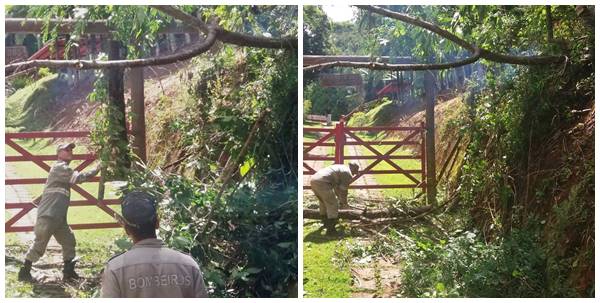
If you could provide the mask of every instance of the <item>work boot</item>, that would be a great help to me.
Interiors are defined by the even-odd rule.
[[[64,262],[63,277],[63,281],[75,280],[80,278],[76,272],[74,271],[76,261],[70,260]]]
[[[336,218],[330,218],[332,219],[327,219],[325,220],[326,236],[335,237],[339,236],[339,234],[335,227],[335,226],[337,223],[338,219]]]
[[[325,215],[320,215],[320,217],[322,224],[322,228],[326,228],[327,226],[327,216]]]
[[[21,281],[29,282],[33,282],[34,280],[30,272],[32,267],[32,262],[26,259],[23,265],[20,269],[18,275],[18,280]]]

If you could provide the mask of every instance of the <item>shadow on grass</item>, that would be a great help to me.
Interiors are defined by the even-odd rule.
[[[337,241],[358,236],[359,235],[353,228],[349,229],[339,223],[336,227],[339,235],[333,236],[329,236],[325,235],[325,229],[322,225],[317,229],[310,232],[310,233],[306,234],[304,238],[304,242],[308,242],[320,244],[321,243],[325,243],[333,241]]]
[[[45,298],[49,297],[54,298],[71,298],[70,294],[68,293],[63,285],[56,283],[33,283],[33,297],[41,297]]]

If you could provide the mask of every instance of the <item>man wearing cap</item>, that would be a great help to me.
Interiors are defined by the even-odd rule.
[[[159,227],[159,220],[156,210],[156,201],[149,193],[134,191],[125,196],[121,205],[122,216],[116,215],[117,219],[123,226],[127,234],[134,244],[130,250],[110,259],[105,267],[102,275],[101,290],[101,297],[142,298],[168,297],[172,298],[185,297],[207,297],[203,276],[197,263],[192,257],[186,254],[167,248],[162,240],[157,239],[156,231]]]
[[[310,182],[312,190],[319,201],[319,210],[327,236],[335,236],[337,233],[335,226],[338,220],[338,211],[339,207],[348,207],[347,201],[348,189],[353,177],[358,174],[359,166],[356,162],[351,162],[348,166],[340,164],[332,165],[321,169],[312,176]]]
[[[76,243],[74,235],[67,222],[67,213],[70,201],[70,189],[71,185],[84,182],[93,177],[99,172],[101,166],[99,165],[94,169],[88,172],[78,172],[69,167],[69,163],[73,158],[74,143],[61,144],[57,148],[57,155],[58,161],[52,166],[45,184],[43,192],[41,196],[37,211],[37,217],[34,229],[35,238],[33,244],[26,254],[24,265],[20,270],[17,278],[22,281],[33,281],[30,271],[33,263],[40,259],[45,252],[49,240],[53,236],[62,247],[62,251],[64,264],[63,273],[63,280],[75,279],[79,278],[74,269],[75,265],[75,249]]]

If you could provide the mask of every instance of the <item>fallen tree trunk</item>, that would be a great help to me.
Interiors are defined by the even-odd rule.
[[[359,220],[364,218],[373,219],[391,218],[404,219],[409,219],[429,211],[433,208],[430,204],[426,206],[413,208],[405,210],[395,209],[370,210],[340,209],[337,216],[342,219]],[[303,212],[304,219],[321,219],[318,209],[304,209]]]

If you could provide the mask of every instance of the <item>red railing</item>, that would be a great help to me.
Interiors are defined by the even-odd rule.
[[[331,162],[342,165],[346,160],[363,160],[359,173],[353,178],[353,182],[365,175],[398,174],[404,175],[410,182],[401,184],[351,184],[349,188],[360,189],[412,188],[420,188],[424,191],[426,187],[425,182],[425,128],[423,123],[414,127],[346,127],[343,117],[333,128],[315,127],[307,127],[303,128],[305,134],[323,134],[312,142],[304,142],[303,161],[304,175],[314,175],[317,170],[306,161],[323,162]],[[369,141],[359,137],[358,132],[378,133],[383,132],[389,133],[394,132],[407,133],[400,139]],[[347,146],[364,146],[372,155],[345,155],[344,148]],[[419,169],[404,169],[398,161],[402,160],[419,160],[420,164]],[[417,151],[417,155],[402,155],[394,154],[405,146],[415,146],[412,150]],[[313,152],[319,147],[334,147],[333,155]],[[379,163],[387,163],[392,169],[374,169]],[[373,146],[389,146],[389,150],[382,152]],[[311,189],[306,184],[303,189]],[[420,178],[415,178],[414,174],[420,175]],[[329,163],[323,163],[325,167]]]
[[[51,161],[56,160],[56,155],[34,155],[17,143],[15,139],[40,139],[47,138],[51,139],[64,138],[86,138],[90,135],[88,131],[68,131],[64,132],[43,132],[9,133],[5,133],[5,144],[9,146],[20,154],[16,156],[5,156],[6,163],[13,162],[30,162],[49,172],[51,167],[43,161]],[[35,208],[33,201],[5,201],[5,210],[20,209],[20,211],[15,214],[5,222],[5,232],[27,232],[33,230],[33,226],[14,226],[17,222]],[[80,194],[85,200],[71,201],[70,206],[96,206],[113,218],[115,212],[107,205],[117,205],[121,202],[116,199],[104,199],[101,201],[96,198],[90,193],[78,185],[72,185],[71,189]],[[117,222],[104,222],[98,223],[70,224],[72,229],[88,229],[111,228],[121,227]],[[43,184],[46,182],[46,178],[20,178],[18,179],[5,179],[5,185],[20,185]],[[85,154],[74,154],[74,160],[83,160],[74,170],[82,171],[95,161],[96,157],[94,154],[87,153]],[[100,177],[95,177],[87,182],[99,182]]]

